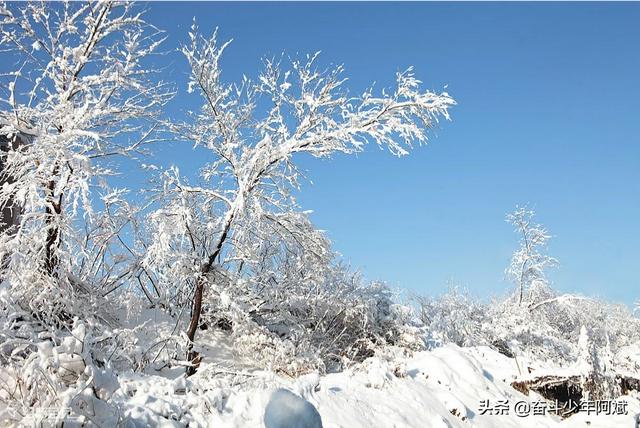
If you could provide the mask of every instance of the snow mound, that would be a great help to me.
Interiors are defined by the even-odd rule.
[[[265,410],[264,419],[265,428],[322,428],[322,423],[320,415],[316,409],[311,403],[289,391],[285,389],[279,388],[272,394]]]

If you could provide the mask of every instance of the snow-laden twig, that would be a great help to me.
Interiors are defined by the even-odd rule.
[[[538,302],[534,304],[530,304],[528,308],[531,311],[533,311],[541,306],[556,302],[559,303],[563,303],[574,300],[589,300],[588,298],[581,296],[573,295],[569,294],[565,294],[560,296],[555,297]]]

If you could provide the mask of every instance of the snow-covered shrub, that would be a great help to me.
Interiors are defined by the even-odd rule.
[[[499,343],[506,344],[512,353],[530,355],[537,360],[544,361],[553,361],[560,363],[569,361],[573,358],[571,342],[575,342],[575,338],[565,337],[558,328],[565,328],[563,322],[571,325],[571,319],[564,307],[556,308],[546,308],[533,312],[513,304],[513,295],[505,300],[499,301],[495,300],[488,305],[487,320],[483,327],[483,331],[488,344]]]
[[[512,303],[519,298],[517,292],[504,298],[482,302],[454,290],[438,298],[418,298],[418,313],[425,326],[427,339],[433,345],[450,342],[463,346],[483,345],[496,347],[507,354],[524,355],[538,361],[547,361],[566,366],[573,364],[578,357],[578,339],[582,325],[587,328],[594,346],[604,349],[609,347],[614,353],[623,347],[640,341],[640,322],[626,306],[573,295],[559,294],[547,286],[538,288],[537,295],[538,303],[525,308]]]
[[[487,306],[483,304],[456,287],[452,287],[448,292],[436,298],[429,298],[420,296],[416,297],[419,318],[425,327],[429,346],[437,346],[443,343],[454,343],[460,346],[472,346],[486,343],[482,330],[483,325],[487,319]]]
[[[176,322],[158,309],[150,310],[144,308],[148,303],[144,297],[123,293],[117,300],[114,294],[104,309],[112,313],[112,319],[108,322],[98,313],[91,316],[86,313],[83,319],[76,317],[68,322],[69,327],[46,324],[16,302],[14,294],[3,288],[0,292],[0,400],[6,412],[0,415],[0,420],[31,425],[33,417],[48,417],[46,424],[64,420],[68,422],[81,421],[99,426],[115,426],[121,416],[118,408],[111,401],[111,396],[118,387],[118,373],[134,371],[141,372],[150,366],[154,368],[162,367],[184,356],[186,341],[182,338],[171,335]],[[50,409],[56,410],[57,415],[47,415]],[[40,408],[45,415],[36,415]]]
[[[255,296],[258,303],[244,318],[230,315],[235,343],[242,349],[250,348],[259,361],[275,370],[296,375],[314,370],[327,371],[340,370],[346,363],[362,361],[384,347],[393,345],[408,349],[419,349],[423,343],[407,321],[410,316],[408,308],[395,302],[395,295],[382,283],[365,284],[358,276],[339,266],[328,266],[325,278],[319,283],[300,279],[283,288],[283,284],[262,287]]]
[[[117,409],[109,403],[111,396],[119,387],[117,378],[110,366],[100,362],[95,358],[94,335],[96,328],[77,318],[71,321],[72,328],[66,331],[48,327],[2,296],[1,302],[0,333],[2,340],[0,351],[0,400],[4,405],[0,419],[6,423],[25,424],[45,423],[54,425],[64,420],[90,421],[98,425],[114,423],[117,419]],[[53,414],[38,415],[39,410],[54,410]],[[45,417],[44,423],[35,419]]]
[[[239,323],[244,319],[263,327],[257,335],[261,337],[266,332],[274,337],[268,340],[279,342],[276,368],[293,373],[318,369],[322,371],[339,369],[348,361],[362,361],[383,346],[396,345],[409,349],[419,348],[423,343],[418,334],[408,321],[413,317],[411,308],[398,303],[397,296],[383,283],[365,283],[359,275],[340,263],[331,249],[330,242],[302,215],[279,217],[278,222],[262,228],[268,233],[263,237],[260,245],[245,249],[245,254],[254,254],[247,258],[245,278],[241,282],[227,283],[223,301],[248,315],[233,319],[235,337],[244,329]],[[218,306],[213,313],[221,316],[227,308]],[[254,328],[249,328],[250,336],[256,334]],[[217,300],[209,298],[209,305]]]
[[[548,361],[563,365],[568,365],[576,361],[578,353],[577,344],[582,325],[590,331],[591,339],[598,348],[611,347],[614,351],[624,346],[640,340],[640,322],[625,306],[573,295],[559,294],[546,287],[540,294],[541,302],[526,309],[515,307],[508,302],[513,298],[508,298],[502,301],[495,301],[489,305],[488,322],[484,326],[483,331],[487,342],[498,339],[511,343],[518,352],[526,354],[539,361]]]

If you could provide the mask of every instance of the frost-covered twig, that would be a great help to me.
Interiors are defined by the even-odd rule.
[[[534,304],[533,303],[528,306],[529,310],[532,311],[544,305],[556,302],[559,303],[563,303],[568,301],[577,300],[590,300],[587,298],[582,296],[578,296],[569,294],[565,294],[560,296],[555,297],[541,301]]]

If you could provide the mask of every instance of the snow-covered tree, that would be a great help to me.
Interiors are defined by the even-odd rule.
[[[113,156],[135,156],[154,138],[155,119],[172,91],[154,76],[154,71],[147,62],[149,57],[156,53],[163,37],[161,32],[147,23],[133,4],[125,2],[102,1],[53,3],[44,2],[0,4],[0,39],[4,65],[14,65],[13,69],[0,76],[0,135],[9,142],[26,136],[31,143],[17,146],[3,154],[2,177],[10,177],[0,189],[0,207],[14,206],[21,212],[20,221],[0,238],[0,257],[6,261],[0,274],[20,293],[22,299],[40,316],[54,318],[62,313],[77,282],[72,277],[72,264],[92,263],[99,266],[108,259],[108,253],[86,254],[88,238],[82,230],[91,229],[96,207],[109,203],[90,198],[92,191],[98,188],[112,201],[118,194],[108,189],[104,178],[114,173]],[[43,309],[58,306],[48,316]],[[79,227],[78,222],[86,222],[87,227]]]
[[[194,340],[202,312],[205,287],[214,292],[230,271],[243,273],[248,261],[260,258],[260,241],[266,226],[313,253],[319,248],[314,233],[307,233],[290,190],[298,188],[300,175],[296,165],[297,155],[304,154],[325,158],[336,153],[353,154],[362,151],[369,142],[387,148],[393,155],[404,156],[414,143],[426,143],[428,130],[442,117],[449,118],[448,110],[455,102],[448,94],[422,90],[411,69],[397,74],[397,87],[376,96],[371,89],[359,96],[349,95],[344,86],[343,68],[339,66],[325,71],[317,68],[317,54],[285,64],[278,60],[265,60],[264,69],[254,82],[244,77],[238,84],[224,83],[221,74],[220,59],[229,43],[219,44],[215,33],[209,38],[201,37],[195,25],[190,33],[190,43],[182,49],[191,67],[189,90],[198,92],[204,101],[200,111],[189,122],[175,125],[176,134],[198,146],[208,150],[214,159],[202,168],[198,185],[188,185],[175,168],[167,172],[161,194],[162,206],[152,217],[156,227],[147,262],[164,261],[164,268],[156,274],[167,284],[183,284],[193,288],[191,321],[186,333],[190,341]]]
[[[513,253],[510,264],[506,271],[507,277],[513,281],[516,286],[518,305],[522,305],[525,299],[525,293],[529,292],[527,298],[529,305],[534,304],[535,294],[545,289],[548,285],[546,274],[548,269],[559,264],[556,259],[545,254],[544,250],[550,237],[547,231],[542,225],[533,223],[534,211],[518,206],[515,211],[507,216],[507,220],[515,229],[520,236],[520,247]]]

